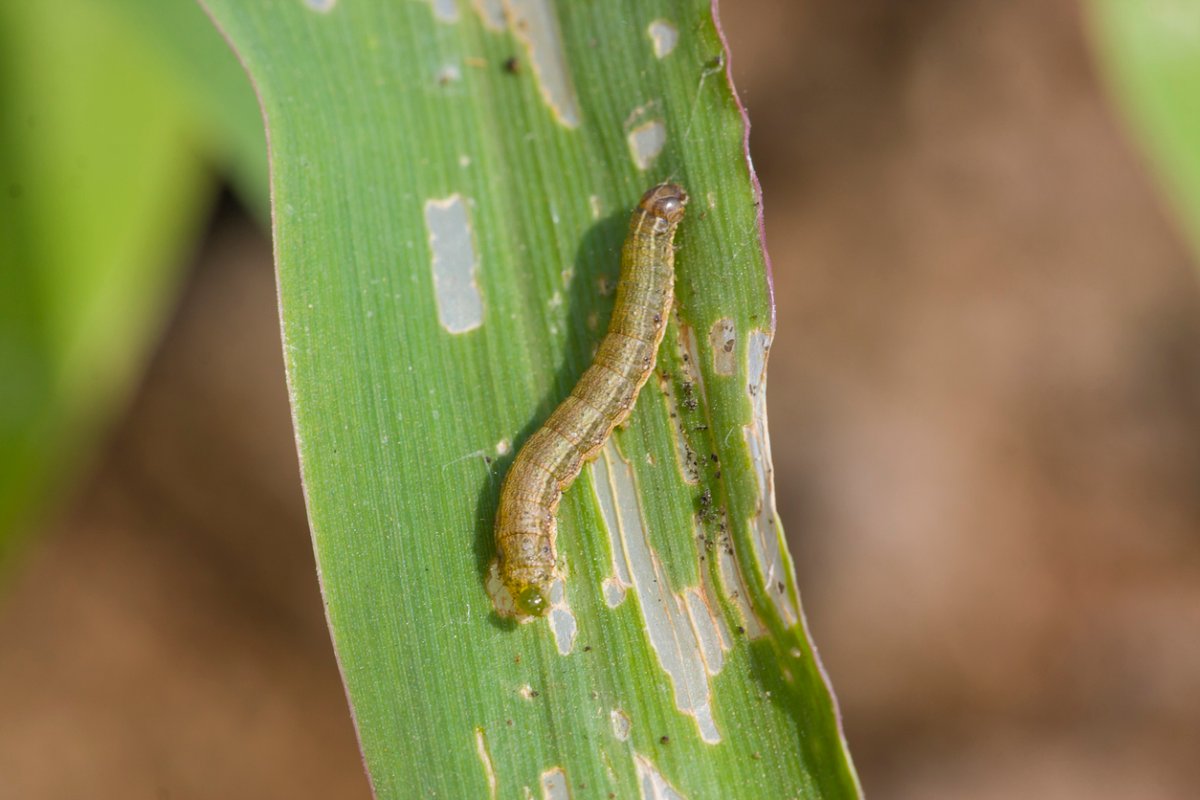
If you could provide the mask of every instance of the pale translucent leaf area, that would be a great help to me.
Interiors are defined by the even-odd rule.
[[[257,85],[268,124],[284,344],[304,480],[329,620],[374,787],[380,797],[836,798],[859,794],[830,695],[802,626],[799,600],[773,501],[763,382],[773,320],[755,188],[744,153],[745,125],[726,77],[727,57],[707,2],[548,2],[529,0],[205,0]],[[566,494],[558,517],[562,573],[548,617],[523,625],[499,615],[487,588],[498,486],[517,449],[567,392],[586,366],[611,313],[618,252],[632,207],[646,187],[669,178],[684,184],[693,198],[677,238],[677,306],[654,373],[629,422]]]

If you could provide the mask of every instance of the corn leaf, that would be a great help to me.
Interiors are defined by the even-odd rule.
[[[746,125],[727,77],[727,55],[709,4],[692,0],[549,3],[542,0],[204,0],[256,83],[268,123],[275,241],[286,359],[308,507],[330,626],[374,788],[380,797],[853,797],[859,794],[830,693],[804,629],[792,567],[774,510],[763,386],[774,317],[755,184],[744,150]],[[677,238],[677,306],[654,372],[630,420],[566,494],[558,518],[563,580],[548,618],[521,625],[500,614],[488,589],[497,489],[514,454],[584,371],[611,312],[618,254],[632,208],[644,189],[669,177],[685,185],[693,199]]]

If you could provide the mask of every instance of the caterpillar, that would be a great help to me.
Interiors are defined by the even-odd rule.
[[[593,459],[615,428],[629,416],[639,392],[652,371],[673,301],[674,279],[674,235],[688,201],[687,192],[678,184],[664,183],[647,190],[634,211],[621,254],[621,267],[610,324],[593,360],[571,392],[519,451],[502,484],[495,526],[495,539],[500,580],[512,597],[516,614],[525,617],[544,615],[549,608],[549,590],[557,574],[556,513],[563,492],[574,482],[584,463]]]

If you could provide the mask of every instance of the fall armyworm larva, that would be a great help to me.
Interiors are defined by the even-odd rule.
[[[647,190],[633,213],[621,255],[620,275],[610,324],[592,362],[570,394],[520,449],[502,486],[494,531],[500,578],[512,597],[517,615],[526,617],[543,615],[549,607],[549,591],[557,572],[556,513],[563,492],[573,483],[584,463],[594,458],[615,427],[629,416],[639,392],[653,369],[673,300],[674,270],[673,238],[689,197],[681,186],[667,182]]]

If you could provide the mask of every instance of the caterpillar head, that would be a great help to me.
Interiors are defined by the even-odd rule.
[[[689,199],[687,193],[682,186],[672,183],[663,183],[652,188],[644,194],[639,204],[640,208],[655,217],[664,220],[671,225],[677,224],[683,217],[685,207]]]

